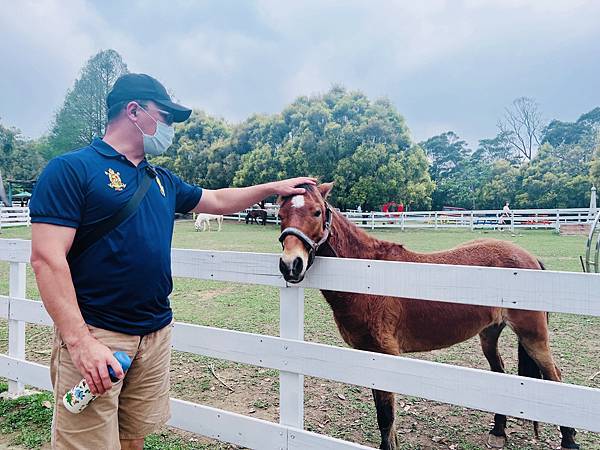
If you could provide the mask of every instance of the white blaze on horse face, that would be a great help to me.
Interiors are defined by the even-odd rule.
[[[297,195],[293,197],[292,197],[291,201],[292,203],[292,207],[296,208],[300,208],[304,206],[305,203],[303,195]]]

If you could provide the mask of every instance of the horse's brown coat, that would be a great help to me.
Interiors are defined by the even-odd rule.
[[[550,353],[547,314],[543,312],[418,300],[414,299],[328,291],[322,291],[333,312],[336,323],[345,342],[354,348],[395,355],[444,348],[466,340],[479,334],[484,353],[493,371],[504,372],[504,367],[497,348],[497,339],[506,323],[515,331],[523,348],[523,357],[532,359],[531,363],[547,379],[560,382],[561,376]],[[431,253],[419,253],[408,250],[403,245],[377,239],[350,222],[342,215],[333,210],[330,236],[327,244],[337,257],[425,263],[537,269],[542,268],[537,259],[527,251],[509,242],[491,239],[480,239],[460,245],[450,250]],[[322,236],[326,204],[324,200],[331,189],[332,184],[324,184],[315,189],[307,188],[304,207],[292,207],[286,199],[280,200],[281,228],[296,227],[317,243]],[[283,242],[282,268],[288,267],[287,279],[292,282],[300,281],[306,272],[307,252],[303,243],[296,236],[287,236]],[[396,436],[394,428],[394,394],[374,390],[382,441],[382,449],[396,449]],[[303,259],[304,269],[297,280],[289,279],[293,260]],[[563,447],[577,448],[572,437],[575,431],[561,426],[563,434]],[[492,435],[504,436],[505,416],[496,415]],[[523,370],[524,375],[539,377]]]

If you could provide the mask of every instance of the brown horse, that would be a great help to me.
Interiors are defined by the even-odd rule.
[[[504,372],[504,365],[498,350],[498,337],[507,324],[519,338],[518,359],[519,375],[561,382],[561,372],[555,364],[549,346],[547,313],[543,312],[418,300],[414,299],[328,291],[321,291],[333,310],[336,323],[346,344],[358,349],[395,355],[445,348],[479,335],[483,352],[493,372]],[[527,251],[509,242],[487,239],[472,241],[450,250],[423,254],[410,251],[400,244],[379,240],[366,233],[330,207],[325,200],[333,185],[329,183],[316,187],[301,185],[307,190],[304,195],[279,199],[283,251],[280,261],[280,270],[287,282],[299,283],[317,255],[350,258],[496,267],[543,269],[541,263]],[[398,444],[394,425],[395,415],[395,394],[373,389],[382,449],[396,449]],[[493,427],[488,437],[488,444],[501,448],[506,442],[506,416],[496,413]],[[574,439],[575,429],[561,426],[562,449],[579,449]]]
[[[254,223],[259,224],[259,220],[260,220],[260,224],[265,225],[266,225],[267,217],[267,211],[261,209],[257,210],[249,210],[245,218],[245,222],[246,224],[250,223]]]

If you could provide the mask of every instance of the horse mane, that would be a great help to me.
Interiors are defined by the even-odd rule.
[[[331,208],[333,215],[331,241],[330,245],[340,257],[362,259],[395,260],[407,260],[410,252],[407,251],[403,244],[378,239],[366,232],[337,211],[334,207]]]

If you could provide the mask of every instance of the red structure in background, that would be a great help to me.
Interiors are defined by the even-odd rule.
[[[402,203],[398,203],[391,201],[393,202],[388,202],[382,205],[381,210],[382,212],[387,213],[400,212],[404,212],[404,204]]]
[[[385,214],[386,217],[395,218],[393,219],[400,217],[401,213],[404,212],[404,203],[399,203],[393,202],[388,202],[382,205],[381,209]],[[393,220],[389,222],[391,224],[395,222]]]

